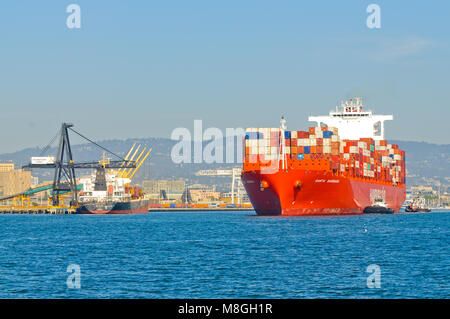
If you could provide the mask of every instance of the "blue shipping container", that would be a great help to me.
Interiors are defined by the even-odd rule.
[[[290,139],[291,137],[291,132],[289,131],[285,131],[285,137],[286,139]]]
[[[245,139],[263,139],[263,133],[259,132],[247,132],[245,136]]]
[[[304,156],[303,154],[298,154],[298,159],[301,160],[305,157]]]
[[[323,131],[323,138],[331,138],[331,137],[333,134],[333,132],[329,131]]]
[[[309,146],[305,146],[304,149],[304,154],[310,154],[310,147]]]

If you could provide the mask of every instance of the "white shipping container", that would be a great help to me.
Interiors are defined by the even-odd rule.
[[[259,145],[257,145],[261,148],[263,148],[269,145],[270,147],[270,141],[265,139],[261,139],[260,141],[259,139]]]
[[[250,147],[250,154],[253,155],[257,155],[258,153],[258,148],[256,147]]]
[[[48,157],[31,157],[31,164],[35,164],[39,165],[46,164],[54,164],[55,162],[55,157],[51,156],[46,156]]]

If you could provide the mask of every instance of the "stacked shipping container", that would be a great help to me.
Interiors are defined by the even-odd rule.
[[[286,167],[290,169],[321,170],[329,170],[336,174],[352,177],[369,179],[382,182],[400,184],[406,184],[405,152],[399,149],[397,145],[389,144],[384,140],[374,140],[370,138],[362,138],[358,140],[340,140],[337,128],[321,127],[310,127],[308,131],[284,131],[284,139],[281,135],[282,131],[278,128],[250,128],[246,130],[245,141],[245,152],[244,169],[258,169],[265,166],[279,166],[284,154],[284,160],[287,164]]]

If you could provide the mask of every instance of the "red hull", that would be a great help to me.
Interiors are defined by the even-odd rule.
[[[398,213],[406,197],[405,186],[393,186],[386,183],[379,183],[357,178],[334,175],[328,171],[308,171],[295,169],[287,172],[283,170],[273,174],[261,174],[259,170],[251,171],[243,171],[242,176],[242,181],[255,210],[258,215],[274,216],[278,215],[287,216],[332,215],[362,214],[365,208],[373,205],[375,198],[382,197],[387,206]]]

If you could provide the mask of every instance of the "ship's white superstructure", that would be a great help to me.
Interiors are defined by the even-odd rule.
[[[92,175],[87,177],[83,177],[79,179],[79,183],[83,185],[82,191],[80,194],[80,202],[101,201],[124,201],[131,198],[131,194],[126,192],[126,185],[131,184],[131,179],[128,178],[118,177],[115,172],[111,172],[99,171],[101,170],[94,171]]]
[[[336,111],[331,111],[328,116],[311,116],[307,119],[312,122],[316,122],[320,127],[322,123],[330,127],[338,127],[340,139],[357,140],[361,138],[372,138],[375,140],[384,140],[384,121],[393,120],[393,115],[375,115],[370,111],[364,111],[361,98],[355,98],[341,103],[341,111],[336,106]]]

